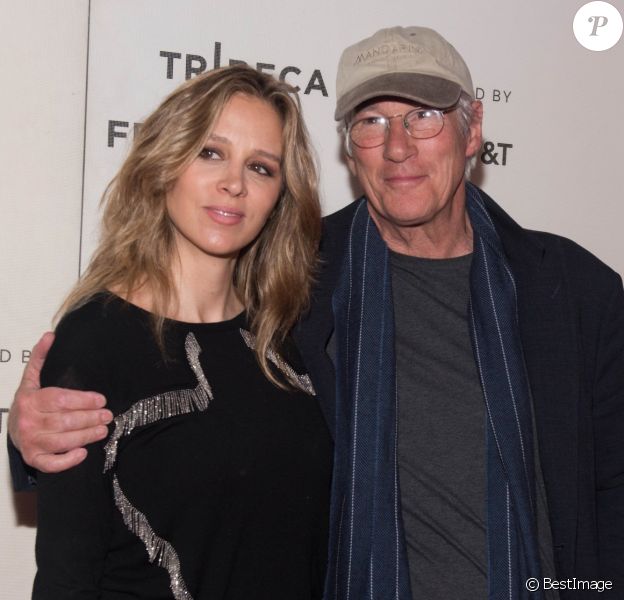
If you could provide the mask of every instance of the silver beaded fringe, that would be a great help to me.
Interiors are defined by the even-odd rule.
[[[303,375],[296,373],[292,367],[279,355],[273,349],[269,348],[266,354],[267,359],[277,367],[292,385],[310,395],[315,396],[315,391],[310,378],[307,374]],[[255,336],[246,330],[240,328],[240,333],[248,347],[253,350],[255,349]]]
[[[138,537],[144,544],[147,551],[150,563],[156,563],[168,571],[170,579],[170,588],[176,600],[193,600],[187,588],[181,573],[180,561],[177,553],[173,546],[154,532],[146,516],[133,506],[123,492],[115,475],[113,479],[113,492],[115,503],[121,514],[124,522],[128,529]]]
[[[104,473],[114,465],[117,454],[118,442],[124,435],[128,435],[137,427],[153,423],[163,419],[189,413],[197,410],[202,411],[207,409],[209,403],[213,398],[212,390],[202,369],[199,359],[201,349],[193,333],[188,333],[185,342],[185,349],[188,362],[198,381],[197,387],[193,389],[176,390],[146,398],[136,402],[125,412],[115,417],[114,422],[115,428],[104,448],[106,456],[104,467]]]

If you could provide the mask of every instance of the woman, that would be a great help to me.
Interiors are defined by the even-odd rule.
[[[296,97],[287,85],[246,67],[231,67],[193,78],[174,91],[144,123],[123,166],[106,192],[101,241],[86,272],[63,305],[63,316],[42,376],[42,383],[104,392],[116,420],[108,438],[90,449],[86,461],[68,472],[54,475],[39,474],[38,495],[37,571],[33,599],[64,598],[288,599],[321,598],[332,446],[310,382],[286,334],[307,302],[320,227],[320,214],[313,161]]]

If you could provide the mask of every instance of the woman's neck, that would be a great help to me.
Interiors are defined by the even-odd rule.
[[[233,276],[236,259],[203,255],[196,256],[179,256],[173,260],[170,270],[174,293],[172,303],[163,316],[180,321],[202,323],[218,322],[232,319],[243,311],[245,307],[239,298],[233,284]],[[153,311],[154,301],[153,291],[147,283],[124,299],[144,309]]]
[[[240,313],[245,307],[237,296],[233,283],[233,275],[236,262],[236,258],[230,257],[216,257],[201,253],[181,256],[173,262],[171,272],[178,301],[173,314],[167,316],[178,320],[190,322],[217,322],[231,319]]]

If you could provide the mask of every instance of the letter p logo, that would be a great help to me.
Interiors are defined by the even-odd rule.
[[[579,9],[574,17],[573,26],[574,35],[579,43],[586,48],[593,51],[602,51],[613,47],[620,39],[623,29],[623,22],[622,17],[616,8],[607,2],[601,1],[593,1],[586,4]]]
[[[597,30],[602,27],[606,26],[608,22],[608,18],[605,16],[591,16],[588,20],[591,24],[593,21],[593,27],[590,36],[598,36]]]

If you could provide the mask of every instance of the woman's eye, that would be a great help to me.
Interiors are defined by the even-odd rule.
[[[265,165],[261,163],[252,163],[250,166],[251,170],[252,170],[261,175],[271,177],[269,176],[273,176],[273,170],[269,168]]]
[[[214,148],[205,147],[200,151],[199,156],[200,158],[208,160],[213,160],[219,158],[220,158],[220,156],[217,150],[213,149]]]

